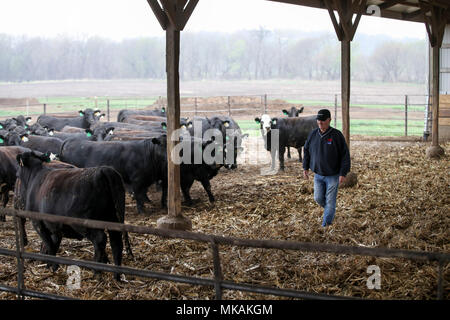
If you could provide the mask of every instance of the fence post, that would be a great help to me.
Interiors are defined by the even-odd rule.
[[[213,254],[214,273],[215,283],[215,291],[216,295],[215,296],[216,300],[222,300],[222,292],[221,283],[223,279],[222,273],[221,266],[219,251],[218,244],[214,241],[211,242],[211,243]]]
[[[198,109],[197,98],[198,97],[195,97],[194,102],[194,115],[197,116]]]
[[[231,116],[231,100],[229,95],[228,98],[228,104],[227,102],[228,108],[228,116],[232,117]]]
[[[335,106],[334,124],[335,129],[337,125],[337,94],[335,94],[335,100],[334,104],[335,102],[334,108]]]
[[[17,293],[20,300],[24,299],[22,293],[24,289],[24,260],[21,254],[24,252],[23,233],[23,228],[24,228],[22,219],[14,214],[14,222],[16,241],[16,248],[17,270],[17,287],[18,291]]]
[[[110,101],[111,100],[107,99],[107,117],[109,123],[110,121]]]
[[[408,120],[408,95],[405,95],[405,136],[407,136],[407,132]]]
[[[43,106],[43,114],[46,115],[46,103],[44,103]]]
[[[264,97],[264,112],[266,115],[267,111],[267,94],[265,94]]]

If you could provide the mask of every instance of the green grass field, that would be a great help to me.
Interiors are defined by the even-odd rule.
[[[358,107],[372,109],[385,109],[400,110],[404,110],[405,106],[402,104],[368,104],[352,103],[350,107]],[[315,100],[285,100],[289,103],[296,104],[301,104],[307,106],[316,106],[333,107],[335,106],[334,102]],[[409,111],[418,111],[425,112],[425,105],[409,105],[408,108]]]
[[[398,120],[390,119],[382,120],[360,119],[352,119],[350,122],[350,130],[351,134],[378,136],[404,136],[405,132],[403,119],[400,116]],[[68,97],[59,97],[55,98],[38,98],[40,104],[47,104],[47,113],[76,112],[81,109],[92,108],[98,107],[104,112],[106,112],[107,100],[103,97],[98,99],[96,104],[95,99],[90,98]],[[157,99],[156,97],[143,99],[131,98],[118,98],[110,97],[110,109],[115,110],[130,108],[142,108],[153,104]],[[238,123],[244,132],[248,133],[251,136],[260,136],[259,127],[253,120],[239,120]],[[423,133],[423,120],[408,120],[408,135],[415,136],[421,136]],[[22,114],[27,114],[25,107],[19,108],[6,108],[0,109],[0,117],[13,117]],[[291,103],[300,103],[306,105],[334,106],[334,104],[326,101],[300,100],[287,100]],[[357,106],[372,109],[390,109],[403,110],[404,106],[400,105],[380,105],[366,104]],[[43,114],[43,105],[38,106],[30,106],[28,112],[30,116]],[[338,120],[336,127],[342,131],[342,124]],[[412,109],[413,105],[410,110],[414,110],[423,111],[423,107],[416,106],[417,109]],[[332,124],[334,127],[334,120]]]
[[[350,122],[350,134],[377,136],[404,136],[405,134],[404,121],[398,120],[381,120],[359,119],[352,119]],[[244,133],[248,133],[251,136],[260,136],[260,127],[254,120],[237,120],[238,123]],[[423,133],[423,121],[417,120],[408,121],[408,136],[421,136]],[[342,130],[342,122],[337,121],[336,129]],[[334,126],[334,122],[332,122],[331,126]]]

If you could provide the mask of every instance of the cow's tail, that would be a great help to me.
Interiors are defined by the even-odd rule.
[[[121,176],[116,170],[111,167],[108,167],[108,170],[102,170],[103,175],[106,177],[112,198],[114,204],[116,217],[119,223],[124,223],[125,217],[125,190],[123,181]],[[131,246],[128,235],[128,232],[123,231],[122,234],[124,240],[127,253],[130,257],[133,257]]]

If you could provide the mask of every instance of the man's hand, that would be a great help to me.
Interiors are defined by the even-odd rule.
[[[343,183],[345,181],[346,177],[344,176],[339,176],[339,184]]]
[[[309,171],[308,170],[304,170],[303,174],[305,179],[308,180],[309,178]]]

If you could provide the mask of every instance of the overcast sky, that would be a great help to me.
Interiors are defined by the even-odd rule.
[[[58,35],[65,35],[77,37],[100,36],[120,41],[125,38],[148,36],[160,36],[164,34],[146,0],[0,0],[0,33],[19,35],[54,37]],[[326,10],[279,3],[263,0],[200,0],[184,31],[214,31],[231,32],[244,29],[257,29],[261,27],[269,29],[296,29],[304,31],[323,31],[334,32],[330,18]],[[426,32],[423,24],[363,16],[360,23],[357,33],[374,34],[383,34],[398,38],[425,38]]]

